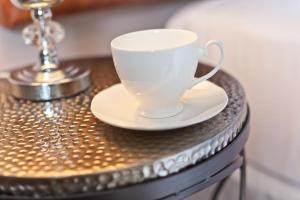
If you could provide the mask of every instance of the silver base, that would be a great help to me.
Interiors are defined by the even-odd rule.
[[[17,98],[38,101],[44,101],[57,99],[74,95],[83,91],[89,87],[90,83],[90,71],[85,69],[73,66],[60,66],[59,68],[49,72],[44,72],[40,71],[38,67],[28,67],[16,70],[11,73],[9,79],[11,91],[12,95]]]

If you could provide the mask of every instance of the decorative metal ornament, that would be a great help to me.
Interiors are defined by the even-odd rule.
[[[36,65],[13,71],[10,75],[9,80],[11,87],[11,92],[14,97],[24,99],[41,101],[57,99],[74,95],[86,89],[90,84],[89,71],[81,69],[74,65],[63,65],[59,63],[56,46],[56,44],[62,41],[65,35],[63,27],[59,24],[51,20],[52,16],[51,7],[60,3],[63,0],[12,0],[12,3],[19,8],[30,10],[33,23],[25,28],[23,31],[23,38],[26,44],[36,46],[39,51],[39,61]]]
[[[225,89],[229,99],[228,106],[220,113],[211,119],[197,125],[170,131],[159,131],[149,132],[125,130],[107,125],[93,116],[90,110],[91,101],[94,95],[106,88],[119,82],[111,58],[102,58],[71,61],[63,64],[68,65],[74,64],[83,68],[88,67],[93,68],[91,87],[83,93],[73,97],[51,102],[35,102],[24,100],[17,100],[11,97],[8,85],[5,80],[0,80],[0,193],[9,196],[34,197],[42,199],[53,197],[63,197],[71,195],[84,194],[108,190],[170,175],[210,157],[227,146],[235,139],[246,120],[247,108],[244,90],[237,80],[223,71],[219,72],[210,80]],[[198,75],[206,73],[212,68],[200,65]]]

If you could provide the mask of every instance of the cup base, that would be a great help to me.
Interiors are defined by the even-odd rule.
[[[172,117],[180,113],[183,109],[183,105],[180,103],[179,103],[175,106],[165,107],[161,108],[149,109],[142,108],[138,108],[138,114],[142,116],[142,117],[156,119],[167,118]]]

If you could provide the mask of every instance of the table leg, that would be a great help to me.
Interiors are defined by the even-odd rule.
[[[240,155],[243,159],[243,163],[240,168],[240,178],[239,195],[239,200],[246,200],[246,159],[245,152],[244,148],[240,154]],[[231,177],[229,176],[225,178],[224,178],[217,186],[213,194],[212,199],[213,200],[217,200],[224,186],[229,179]]]
[[[217,200],[220,194],[220,193],[224,186],[227,181],[229,180],[230,176],[229,176],[225,178],[217,185],[217,186],[213,194],[212,199],[213,200]]]
[[[240,190],[239,199],[242,200],[246,200],[246,158],[245,151],[244,148],[240,154],[243,158],[243,163],[241,167],[240,168]]]

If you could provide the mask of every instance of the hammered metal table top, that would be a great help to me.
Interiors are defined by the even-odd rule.
[[[185,128],[170,131],[152,132],[131,131],[110,126],[95,118],[90,111],[90,104],[93,96],[103,89],[112,85],[119,81],[113,66],[111,58],[94,58],[66,62],[77,65],[90,68],[92,72],[92,85],[90,89],[80,95],[65,99],[48,102],[34,102],[23,100],[17,100],[10,96],[8,84],[5,80],[0,80],[0,192],[8,194],[43,196],[53,196],[67,194],[74,194],[87,191],[99,191],[144,181],[155,178],[169,175],[209,157],[226,146],[238,133],[246,117],[247,109],[244,91],[238,81],[228,74],[222,71],[218,72],[211,80],[225,89],[229,97],[229,104],[221,113],[206,122]],[[211,68],[199,64],[198,74],[204,73]]]

